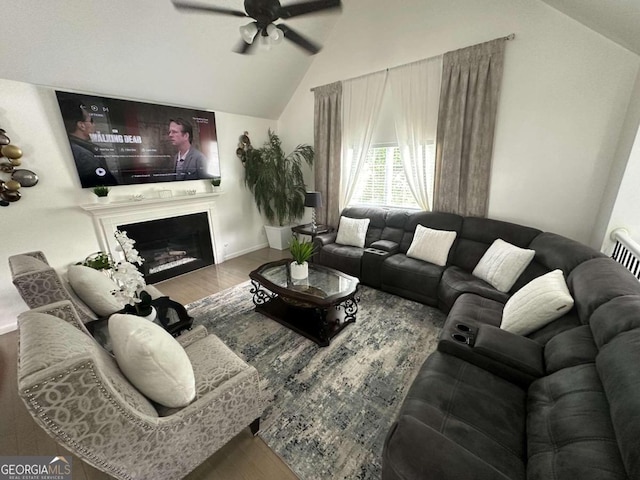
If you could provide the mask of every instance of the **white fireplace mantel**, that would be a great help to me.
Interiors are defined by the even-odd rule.
[[[215,200],[221,193],[216,192],[165,198],[155,198],[107,203],[92,203],[79,206],[92,216],[101,249],[111,254],[113,258],[120,258],[120,253],[116,250],[117,244],[114,235],[119,226],[129,224],[153,220],[175,217],[197,213],[207,213],[215,264],[224,262],[224,251],[219,236],[219,229],[217,225],[216,205]]]

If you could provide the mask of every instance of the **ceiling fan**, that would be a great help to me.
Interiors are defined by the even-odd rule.
[[[341,0],[314,0],[282,6],[279,0],[244,0],[244,11],[180,0],[172,0],[175,7],[181,10],[189,10],[202,11],[233,16],[250,18],[255,21],[240,27],[240,32],[242,40],[235,50],[237,53],[246,54],[257,44],[261,42],[268,45],[281,43],[284,38],[292,42],[312,55],[318,52],[321,47],[284,23],[274,24],[278,19],[287,19],[320,11],[341,8]]]

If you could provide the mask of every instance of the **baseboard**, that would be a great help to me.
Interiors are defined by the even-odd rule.
[[[0,325],[0,335],[1,335],[17,330],[17,323],[18,322],[6,325]]]
[[[228,254],[225,255],[224,260],[224,261],[232,259],[261,249],[269,247],[269,243],[263,243],[256,246],[251,247],[243,250]]]

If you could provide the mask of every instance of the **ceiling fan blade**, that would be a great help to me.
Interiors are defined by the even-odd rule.
[[[250,54],[258,42],[257,41],[257,36],[253,43],[249,44],[242,40],[237,44],[233,51],[236,53],[241,54]]]
[[[174,7],[178,9],[189,10],[204,11],[209,12],[229,15],[241,17],[247,17],[246,13],[241,11],[237,10],[209,5],[172,0]]]
[[[341,0],[313,0],[311,1],[281,6],[279,10],[279,18],[285,19],[293,17],[330,9],[341,9]]]
[[[280,24],[276,26],[283,32],[285,38],[291,41],[308,52],[308,53],[312,55],[320,51],[321,47],[284,24]]]

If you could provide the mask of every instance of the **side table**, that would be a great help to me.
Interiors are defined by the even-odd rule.
[[[184,306],[166,296],[153,299],[151,303],[155,308],[157,313],[157,317],[153,322],[161,326],[174,337],[179,336],[182,332],[190,329],[194,319],[189,315]],[[111,343],[108,331],[108,324],[109,316],[90,322],[85,325],[87,329],[93,336],[96,341],[111,353],[112,351]],[[116,313],[126,313],[125,310]]]
[[[296,226],[291,229],[294,234],[299,235],[306,235],[311,237],[311,241],[313,241],[315,237],[320,234],[332,232],[334,228],[328,225],[316,225],[315,231],[312,227],[312,224],[305,224]]]

